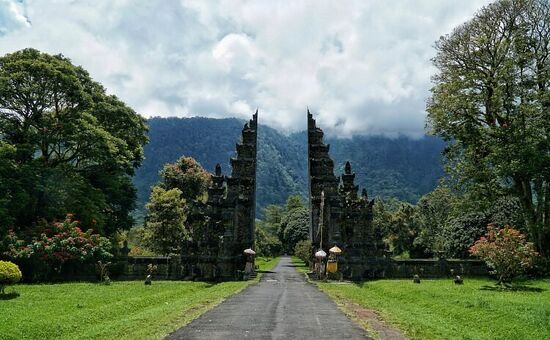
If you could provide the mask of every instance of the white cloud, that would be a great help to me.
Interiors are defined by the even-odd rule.
[[[20,28],[29,26],[30,23],[25,15],[25,9],[22,3],[18,1],[4,0],[0,0],[0,36],[4,35],[12,31],[16,30]]]
[[[89,71],[93,77],[145,116],[203,116],[218,117],[235,116],[246,119],[259,106],[261,122],[286,131],[295,131],[305,128],[305,109],[308,105],[317,115],[319,123],[328,131],[337,135],[366,134],[406,135],[417,136],[423,134],[425,101],[429,94],[430,76],[434,71],[429,60],[434,55],[433,44],[438,37],[451,31],[453,27],[469,19],[488,0],[455,1],[451,0],[339,1],[162,1],[50,1],[38,0],[18,1],[0,0],[0,54],[31,46],[50,53],[62,53]]]

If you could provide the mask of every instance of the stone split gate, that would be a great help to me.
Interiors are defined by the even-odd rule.
[[[317,127],[312,115],[308,109],[308,161],[310,185],[310,239],[312,243],[312,254],[315,247],[329,248],[337,244],[344,252],[341,261],[344,278],[358,278],[378,276],[384,268],[384,249],[380,233],[374,230],[372,223],[372,210],[373,200],[369,200],[365,189],[358,195],[358,187],[354,185],[354,178],[349,161],[345,166],[345,173],[338,177],[334,176],[334,164],[329,155],[329,145],[323,144],[323,131]],[[258,111],[243,128],[241,142],[236,145],[237,154],[231,161],[231,176],[224,176],[218,163],[212,178],[212,184],[208,191],[207,213],[205,217],[206,225],[202,238],[185,247],[182,253],[183,276],[222,280],[238,278],[245,265],[244,248],[254,248],[255,219]],[[321,192],[325,195],[324,209],[321,209]],[[322,220],[320,214],[324,210]]]

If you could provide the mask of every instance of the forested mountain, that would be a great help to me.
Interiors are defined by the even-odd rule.
[[[349,139],[327,138],[326,142],[331,144],[330,154],[335,161],[336,175],[342,173],[345,160],[350,160],[356,174],[356,183],[368,189],[370,196],[394,197],[407,201],[414,202],[423,194],[432,190],[443,173],[441,166],[441,154],[444,144],[441,140],[431,137],[414,140],[404,137],[393,139],[382,137],[357,136]],[[239,140],[244,121],[232,118],[224,119],[197,118],[153,118],[148,120],[150,142],[145,148],[145,159],[133,180],[138,189],[138,206],[142,207],[148,198],[150,186],[158,181],[158,172],[166,162],[174,162],[181,155],[194,157],[207,171],[213,171],[216,163],[221,163],[224,174],[230,174],[229,159],[235,152],[235,145]],[[257,210],[271,203],[282,204],[289,195],[296,194],[307,197],[307,140],[305,131],[286,136],[267,126],[259,126],[258,139]]]

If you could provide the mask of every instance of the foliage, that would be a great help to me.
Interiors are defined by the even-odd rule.
[[[433,61],[439,72],[434,78],[433,94],[427,105],[429,131],[452,143],[447,149],[448,169],[458,187],[483,201],[493,202],[498,197],[508,193],[518,199],[522,207],[529,238],[534,242],[539,251],[547,251],[550,247],[550,155],[550,140],[547,135],[550,128],[550,49],[547,44],[550,33],[550,3],[545,0],[499,0],[483,8],[469,21],[454,29],[452,33],[443,37],[436,43],[437,55]]]
[[[281,229],[283,229],[283,243],[288,253],[292,254],[295,246],[299,241],[306,240],[309,238],[309,210],[305,208],[298,208],[290,211],[282,222],[281,225]]]
[[[162,186],[166,189],[172,189],[177,188],[182,192],[182,197],[187,201],[192,201],[204,196],[211,181],[211,177],[209,173],[203,169],[199,163],[194,158],[182,156],[174,164],[166,164],[160,173],[162,180]]]
[[[11,262],[7,261],[0,261],[0,294],[4,294],[4,290],[6,286],[14,284],[20,281],[22,277],[22,273],[17,265]]]
[[[517,198],[510,196],[501,196],[492,203],[478,206],[473,205],[470,196],[451,190],[445,183],[441,183],[435,190],[423,196],[415,206],[394,199],[386,200],[376,199],[373,209],[373,226],[381,230],[385,240],[395,256],[408,258],[437,257],[441,255],[452,258],[469,258],[468,248],[484,234],[487,224],[492,223],[499,225],[516,223],[520,226],[520,230],[524,230],[521,208]]]
[[[263,221],[256,221],[256,228],[257,246],[260,250],[268,248],[273,249],[272,253],[277,255],[283,252],[292,254],[295,246],[298,242],[309,238],[309,211],[305,206],[300,196],[289,196],[285,205],[270,205],[263,209],[263,214],[265,218]]]
[[[151,196],[150,201],[146,206],[148,212],[145,227],[147,238],[146,242],[149,248],[155,252],[165,255],[178,252],[181,246],[181,242],[186,239],[188,232],[185,227],[186,215],[184,209],[186,202],[181,196],[182,192],[177,188],[166,190],[160,187],[154,187]]]
[[[509,282],[515,277],[531,267],[537,254],[532,243],[526,241],[525,236],[515,229],[507,225],[502,228],[497,228],[493,225],[489,225],[485,236],[476,241],[469,251],[472,254],[479,257],[485,261],[489,267],[493,268],[498,278],[498,283]]]
[[[38,236],[33,237],[29,243],[22,239],[19,239],[13,231],[10,231],[6,239],[6,250],[4,255],[15,260],[17,262],[30,263],[29,269],[35,277],[44,275],[46,277],[52,271],[61,272],[62,268],[65,263],[92,263],[98,260],[111,258],[111,244],[107,238],[101,236],[90,229],[85,232],[81,230],[79,221],[73,219],[72,213],[67,215],[64,221],[44,225]]]
[[[129,256],[152,256],[156,255],[155,253],[147,249],[140,246],[132,246],[134,247],[130,248]]]
[[[127,237],[128,245],[130,249],[129,256],[148,256],[159,255],[148,249],[148,243],[150,231],[145,229],[143,225],[134,226],[134,227],[127,231]]]
[[[274,257],[280,255],[283,247],[280,241],[276,236],[276,235],[265,228],[265,224],[261,221],[256,221],[255,234],[255,249],[257,256],[261,256]]]
[[[408,253],[410,257],[424,257],[422,248],[414,243],[415,239],[419,235],[420,227],[416,219],[417,207],[407,203],[402,203],[398,209],[392,214],[391,214],[386,226],[385,233],[386,242],[390,245],[390,248],[395,255],[400,255],[406,253]]]
[[[424,254],[433,255],[444,250],[446,240],[441,232],[452,213],[455,197],[447,187],[443,186],[438,186],[435,190],[421,197],[417,204],[416,217],[416,221],[419,226],[419,232],[412,244],[416,247],[421,248]]]
[[[282,212],[280,221],[277,225],[277,232],[279,239],[283,245],[284,252],[292,254],[295,246],[299,241],[309,238],[309,210],[305,207],[303,202],[299,196],[291,196],[287,198],[286,205],[281,210]]]
[[[0,189],[3,193],[0,203],[0,224],[11,225],[15,231],[32,231],[38,221],[62,218],[67,211],[72,211],[80,218],[84,227],[93,227],[104,235],[110,235],[118,228],[129,228],[132,224],[130,213],[133,209],[136,193],[130,179],[143,157],[143,145],[147,142],[145,120],[114,96],[108,95],[103,87],[92,79],[85,70],[72,64],[69,59],[61,55],[52,56],[33,49],[26,49],[0,57]]]
[[[294,248],[294,255],[307,264],[311,262],[312,256],[312,251],[311,242],[307,240],[302,240],[298,242],[297,242]]]
[[[486,213],[482,212],[482,213],[473,212],[471,213],[467,213],[461,216],[454,218],[447,223],[443,231],[443,236],[445,240],[444,249],[446,256],[450,258],[465,258],[469,255],[468,250],[471,245],[484,233],[486,225],[489,223],[489,218]]]
[[[470,207],[467,211],[463,202],[469,198],[461,197],[456,197],[453,204],[452,211],[440,232],[441,238],[444,240],[443,245],[443,251],[447,257],[456,257],[465,258],[469,256],[468,248],[485,233],[487,224],[503,225],[515,223],[520,226],[519,230],[525,230],[521,207],[517,199],[509,196],[502,196],[494,201],[489,207],[477,209]]]
[[[211,175],[201,167],[201,165],[194,159],[190,157],[182,156],[174,164],[166,164],[160,174],[163,180],[158,186],[166,190],[176,189],[180,190],[183,201],[182,207],[186,218],[185,224],[187,237],[196,241],[200,240],[204,238],[204,230],[207,220],[205,217],[206,207],[206,203],[208,196],[207,190],[211,183]]]

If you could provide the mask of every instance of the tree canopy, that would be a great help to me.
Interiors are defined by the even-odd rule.
[[[130,213],[134,208],[136,192],[130,178],[143,159],[143,146],[147,141],[145,120],[113,95],[108,95],[102,85],[95,82],[83,68],[72,64],[69,59],[61,55],[54,56],[32,49],[26,49],[0,57],[0,157],[2,161],[0,168],[0,188],[2,192],[0,199],[0,223],[4,223],[17,230],[30,228],[41,219],[50,220],[63,217],[68,212],[74,213],[82,222],[83,227],[93,227],[106,235],[119,228],[129,228],[132,224]]]
[[[530,237],[541,251],[550,249],[550,137],[550,16],[550,2],[543,0],[501,0],[484,7],[469,21],[458,27],[450,34],[443,37],[436,43],[437,55],[433,61],[439,72],[433,77],[434,85],[428,105],[428,127],[431,133],[441,136],[452,144],[447,149],[448,169],[457,186],[466,191],[480,204],[490,204],[503,195],[510,194],[518,198],[522,206]]]

